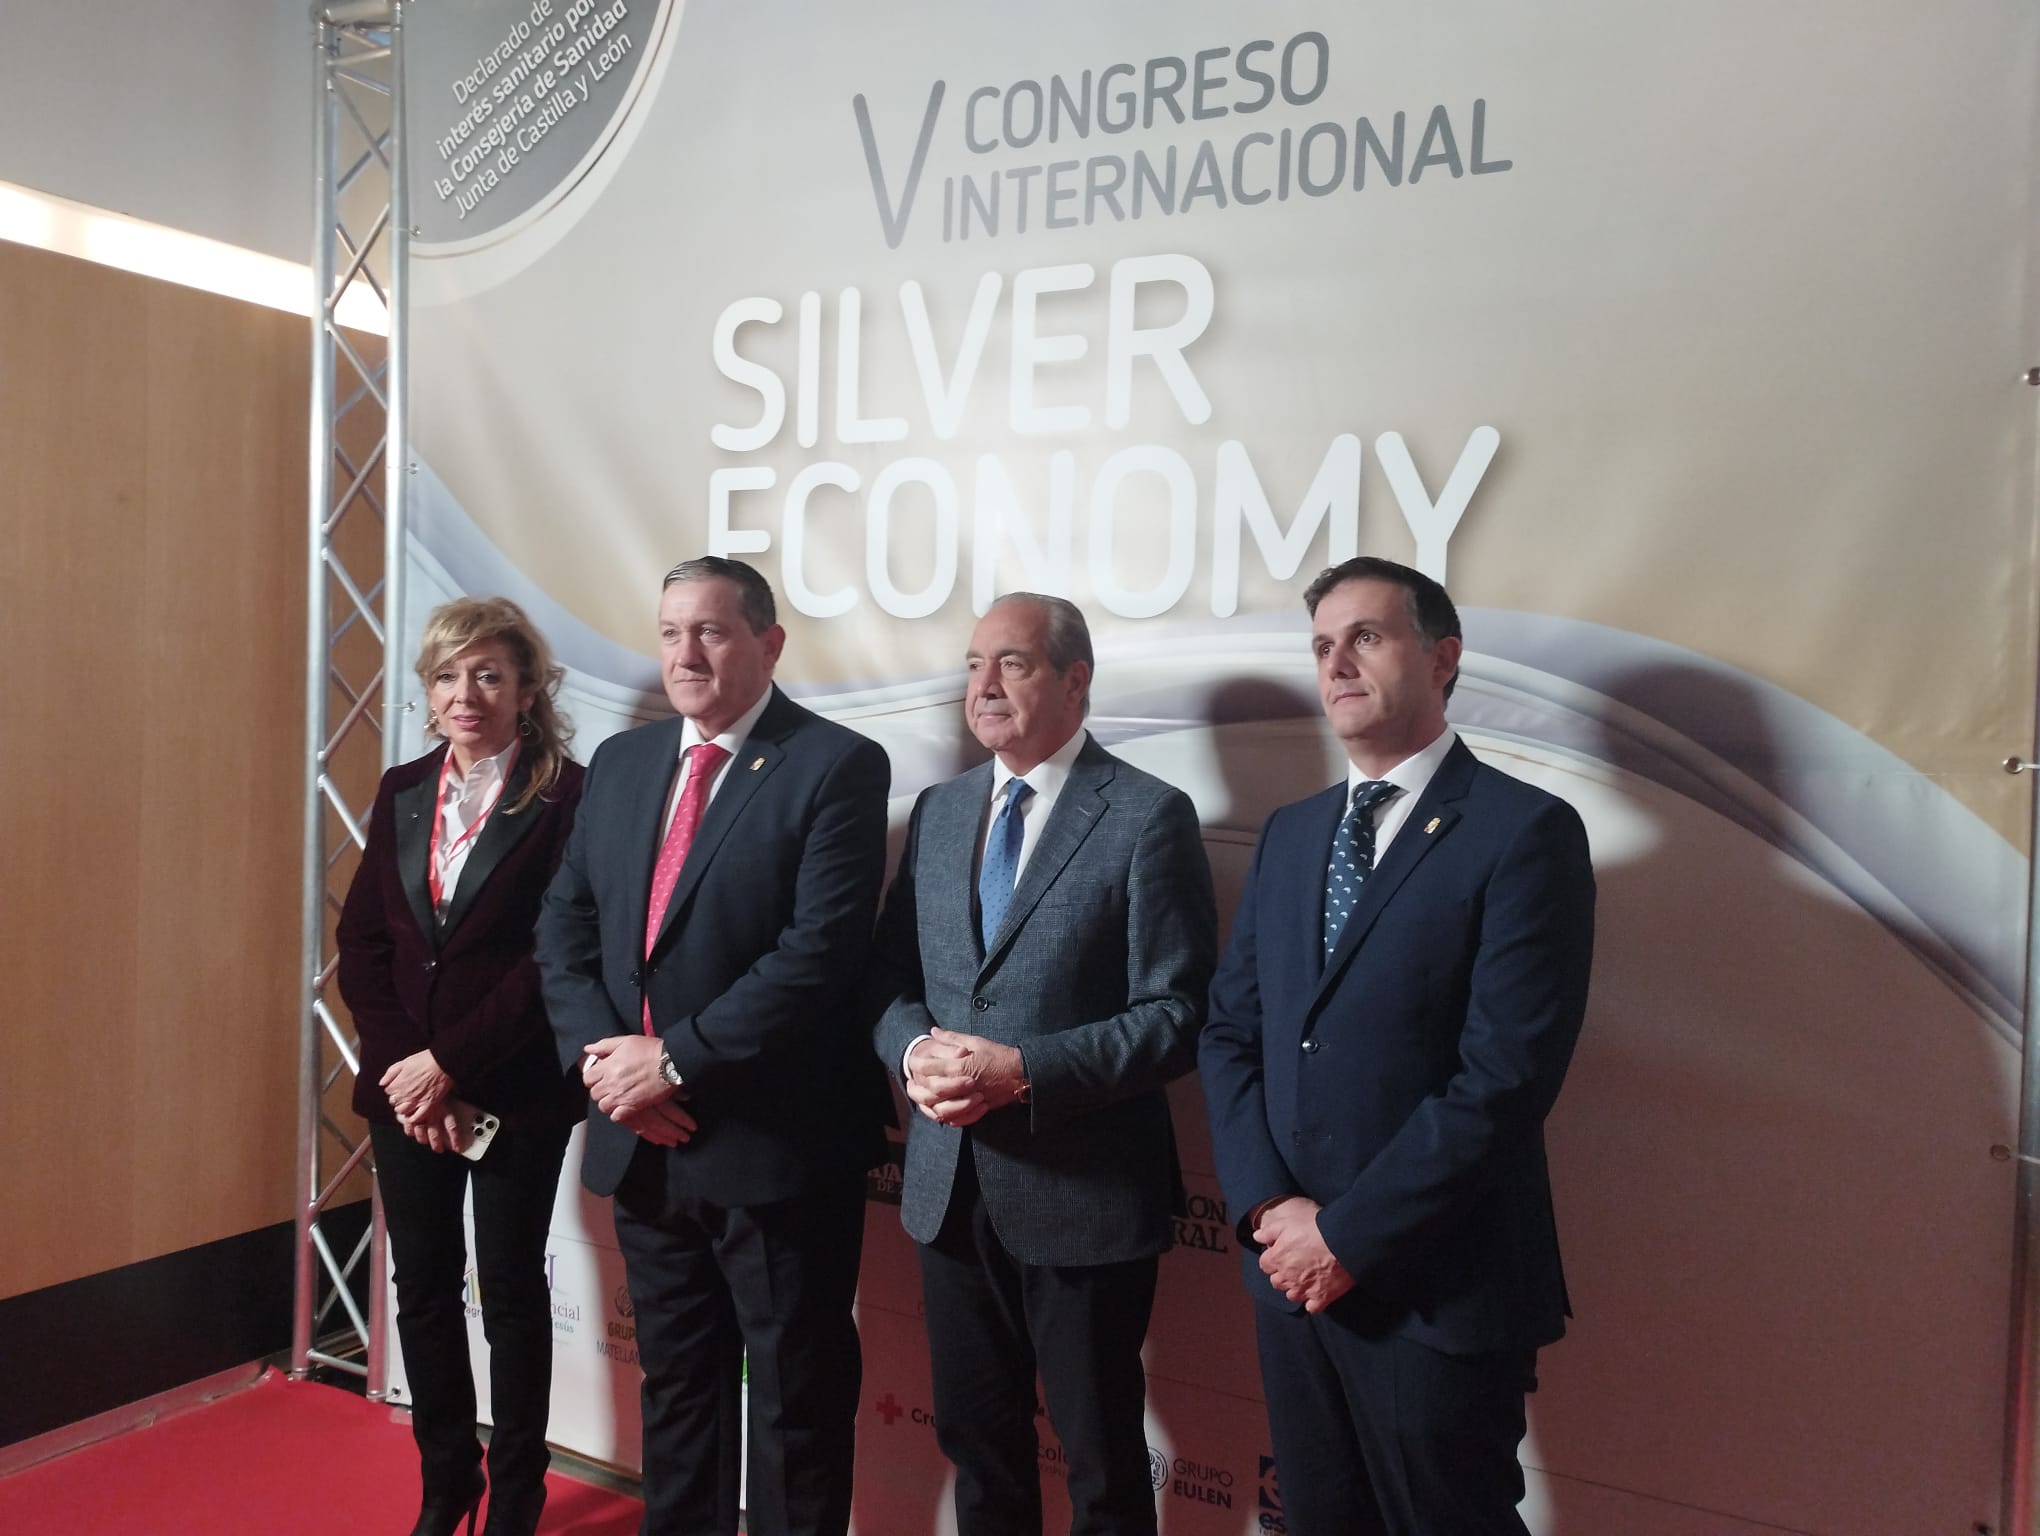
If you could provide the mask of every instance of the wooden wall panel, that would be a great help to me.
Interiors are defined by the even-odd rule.
[[[0,1016],[9,1052],[0,1098],[7,1156],[0,1169],[0,1296],[15,1294],[288,1219],[294,1161],[309,337],[302,319],[21,247],[0,244],[0,689],[0,900]]]

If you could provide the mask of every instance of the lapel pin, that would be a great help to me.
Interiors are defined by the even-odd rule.
[[[750,771],[756,772],[762,768],[764,764],[765,759],[761,756],[754,759],[750,765]]]
[[[1424,829],[1426,834],[1430,834],[1435,833],[1440,824],[1440,818],[1434,817],[1427,824]]]

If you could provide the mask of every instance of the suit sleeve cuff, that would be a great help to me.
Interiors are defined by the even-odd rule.
[[[1235,1224],[1236,1235],[1243,1245],[1257,1252],[1262,1246],[1252,1237],[1267,1209],[1285,1200],[1299,1197],[1299,1192],[1292,1189],[1285,1189],[1249,1201],[1243,1208],[1242,1213]]]
[[[1316,1220],[1320,1236],[1326,1247],[1363,1293],[1380,1300],[1390,1299],[1398,1291],[1393,1253],[1385,1250],[1379,1241],[1369,1241],[1366,1233],[1353,1230],[1349,1213],[1341,1213],[1336,1202],[1319,1209]]]

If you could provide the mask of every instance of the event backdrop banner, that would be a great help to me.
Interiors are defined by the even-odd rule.
[[[1084,605],[1100,645],[1092,731],[1194,797],[1227,915],[1264,816],[1343,771],[1318,715],[1299,592],[1321,566],[1363,550],[1408,561],[1448,581],[1470,645],[1452,717],[1477,752],[1575,803],[1593,838],[1602,914],[1589,1024],[1549,1134],[1576,1324],[1542,1359],[1523,1456],[1538,1533],[1952,1532],[1995,1517],[2014,1174],[1990,1149],[2012,1138],[2022,986],[2028,792],[1995,764],[2031,743],[2034,681],[2034,89],[2040,18],[2013,0],[1471,4],[870,0],[434,0],[405,8],[413,210],[414,611],[455,592],[507,592],[530,606],[567,662],[579,750],[661,711],[652,623],[662,571],[704,551],[749,559],[773,580],[789,634],[780,682],[888,747],[897,827],[918,790],[975,760],[957,705],[969,626],[999,590],[1057,591]],[[1284,1529],[1230,1230],[1192,1081],[1174,1093],[1189,1195],[1148,1344],[1154,1481],[1171,1536]],[[867,1346],[855,1521],[864,1536],[950,1530],[910,1248],[896,1225],[897,1168],[875,1179],[860,1309]],[[630,1462],[635,1359],[606,1210],[565,1189],[557,1219],[561,1443]],[[1041,1456],[1053,1508],[1062,1452],[1044,1419]]]

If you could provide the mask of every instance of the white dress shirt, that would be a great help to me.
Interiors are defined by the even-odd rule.
[[[669,830],[686,782],[693,769],[686,755],[691,748],[709,742],[722,747],[728,756],[720,766],[703,803],[704,808],[724,784],[757,722],[772,698],[773,686],[769,683],[759,699],[723,732],[711,738],[704,738],[693,719],[683,720],[679,765],[670,790],[661,828]]]
[[[443,922],[459,883],[460,874],[481,835],[480,825],[497,804],[520,745],[515,739],[500,753],[477,760],[463,777],[449,747],[440,803],[438,842],[431,851],[439,881],[439,895],[434,916]]]
[[[1359,786],[1371,782],[1386,782],[1395,786],[1397,790],[1372,808],[1375,838],[1374,861],[1378,867],[1395,835],[1402,829],[1417,801],[1422,795],[1458,738],[1456,732],[1449,725],[1432,743],[1392,768],[1377,781],[1371,779],[1356,766],[1349,767],[1347,807],[1349,813]]]

